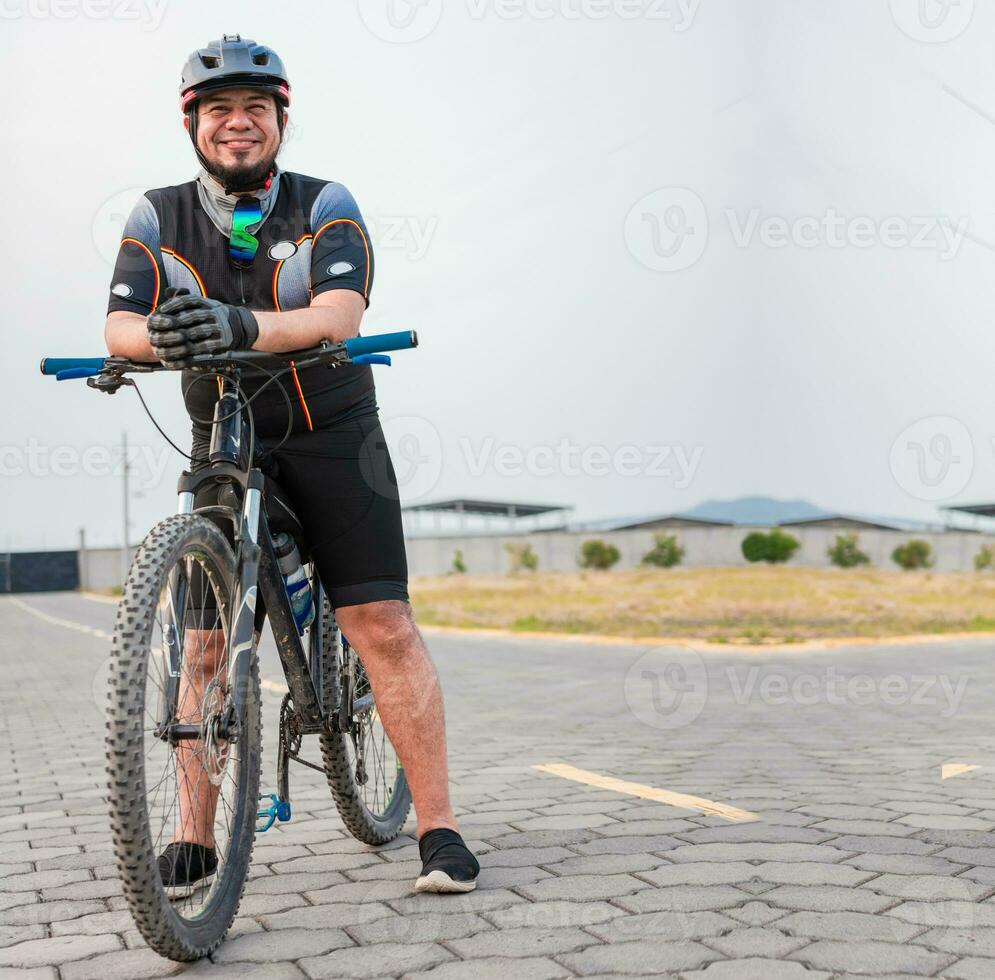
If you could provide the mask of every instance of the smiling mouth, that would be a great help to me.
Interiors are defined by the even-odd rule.
[[[233,150],[247,150],[259,144],[258,140],[230,140],[220,141],[220,145],[225,146]]]

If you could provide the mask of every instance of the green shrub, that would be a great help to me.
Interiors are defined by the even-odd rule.
[[[932,567],[933,561],[932,548],[927,541],[920,539],[911,539],[911,540],[895,548],[892,554],[892,560],[904,570],[911,570]]]
[[[516,574],[521,571],[535,571],[538,566],[538,556],[534,553],[530,544],[514,543],[506,543],[505,548],[509,558],[509,574]]]
[[[974,557],[974,566],[978,572],[991,567],[995,556],[995,550],[992,545],[982,545]]]
[[[658,533],[654,536],[655,543],[653,548],[642,557],[642,564],[665,568],[673,567],[681,563],[685,554],[685,549],[680,545],[676,536],[662,533]]]
[[[747,561],[753,563],[767,560],[767,535],[762,532],[752,532],[742,541],[741,548],[744,557]]]
[[[617,563],[621,557],[618,548],[599,539],[591,539],[583,543],[578,561],[581,567],[602,570],[607,570]]]
[[[780,563],[787,562],[794,554],[800,546],[799,540],[777,527],[768,532],[751,532],[742,542],[741,549],[745,559],[750,562],[757,562]]]
[[[768,562],[777,563],[788,562],[800,546],[800,542],[793,536],[776,527],[768,535]]]
[[[850,568],[871,563],[868,555],[859,548],[859,539],[855,531],[843,534],[837,535],[834,544],[827,550],[827,554],[833,564],[841,568]]]
[[[455,549],[452,561],[452,571],[457,574],[464,574],[467,570],[464,560],[462,549]]]

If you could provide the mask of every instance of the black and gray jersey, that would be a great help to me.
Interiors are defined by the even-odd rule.
[[[368,306],[375,264],[369,235],[354,198],[342,184],[279,170],[276,200],[259,227],[248,229],[260,241],[254,261],[241,267],[229,257],[229,238],[201,203],[197,181],[146,191],[126,222],[111,285],[108,311],[128,311],[147,316],[159,304],[167,286],[187,288],[190,293],[257,310],[281,311],[308,307],[313,297],[330,289],[349,289],[362,294]],[[314,367],[295,370],[270,385],[251,404],[260,435],[282,435],[287,425],[287,398],[291,399],[295,432],[324,426],[362,403],[374,403],[374,382],[369,366],[349,366],[333,369]],[[183,386],[188,410],[194,420],[210,420],[218,394],[217,384],[193,383],[194,375],[184,371]],[[252,395],[267,378],[250,373],[244,380],[246,395]]]

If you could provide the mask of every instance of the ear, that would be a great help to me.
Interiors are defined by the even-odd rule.
[[[184,113],[183,116],[183,127],[189,135],[190,123],[188,114]]]

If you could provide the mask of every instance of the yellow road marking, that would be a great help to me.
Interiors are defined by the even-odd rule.
[[[951,763],[941,765],[941,780],[955,777],[980,768],[980,765],[957,763]]]
[[[733,822],[752,822],[760,819],[757,814],[728,805],[689,795],[670,791],[598,774],[563,764],[533,765],[538,770],[596,787],[659,802],[684,809],[695,810],[705,815],[717,816]]]

